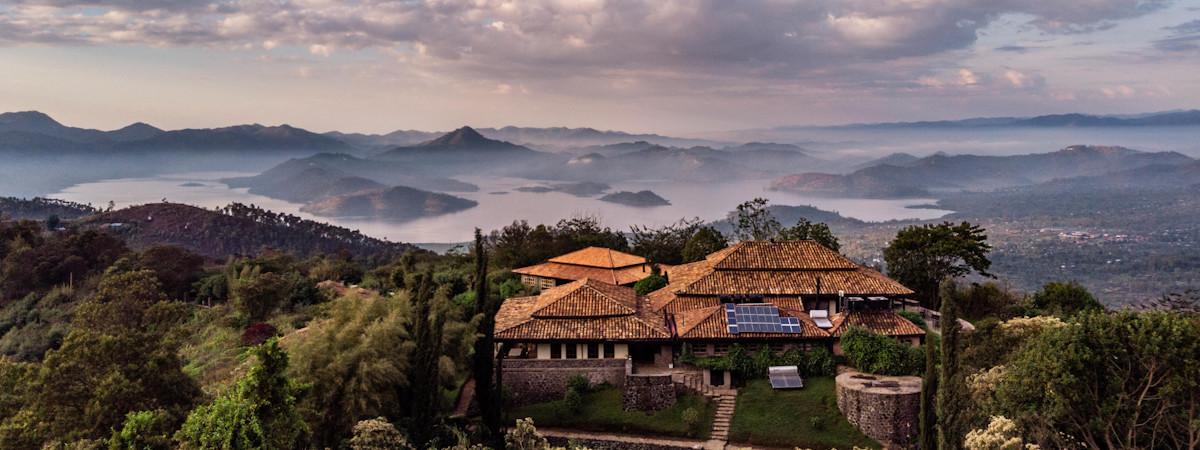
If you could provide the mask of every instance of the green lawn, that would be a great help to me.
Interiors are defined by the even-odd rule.
[[[730,437],[732,443],[770,446],[820,449],[837,448],[850,450],[853,446],[879,448],[879,444],[864,435],[847,422],[838,409],[836,403],[835,382],[832,377],[806,378],[804,389],[774,391],[767,380],[753,380],[739,390],[735,414],[731,422]],[[815,426],[812,417],[819,417],[822,424]]]
[[[583,409],[578,412],[569,412],[561,400],[529,405],[513,409],[507,412],[509,420],[532,417],[536,426],[557,427],[584,430],[683,437],[703,439],[709,435],[716,406],[700,395],[682,395],[673,407],[650,414],[636,411],[624,411],[622,407],[622,394],[620,389],[613,387],[602,387],[583,395]],[[701,421],[690,430],[683,422],[681,415],[688,408],[695,408],[700,414]]]

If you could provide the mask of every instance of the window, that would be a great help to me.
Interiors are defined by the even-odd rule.
[[[599,345],[595,343],[589,343],[587,346],[587,359],[595,359],[599,358]]]
[[[604,358],[615,358],[615,345],[611,343],[604,343]]]
[[[557,343],[550,344],[550,359],[562,359],[562,351],[561,344]]]
[[[783,353],[785,350],[785,344],[778,342],[773,342],[769,344],[769,346],[771,352],[777,355]]]
[[[566,344],[566,359],[577,359],[578,357],[577,353],[578,347],[576,344]]]
[[[714,344],[713,349],[713,354],[717,356],[721,356],[727,354],[729,350],[729,344],[723,343],[717,343],[719,344]]]
[[[692,353],[696,356],[707,356],[709,353],[709,344],[697,344],[691,346]]]

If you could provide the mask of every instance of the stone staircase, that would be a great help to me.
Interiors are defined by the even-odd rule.
[[[680,371],[678,370],[671,373],[673,382],[688,391],[696,393],[712,399],[717,395],[715,387],[705,384],[703,378],[703,373],[696,371]]]
[[[734,413],[736,402],[736,393],[732,394],[723,394],[718,395],[715,399],[717,407],[710,436],[710,440],[728,441],[730,422]]]

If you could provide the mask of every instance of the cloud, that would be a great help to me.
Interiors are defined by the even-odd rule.
[[[1170,32],[1168,37],[1154,41],[1154,47],[1159,50],[1170,53],[1193,52],[1200,53],[1200,19],[1187,22],[1172,26],[1164,27],[1164,30]]]
[[[531,0],[415,1],[363,0],[344,2],[324,0],[0,0],[0,46],[35,44],[62,45],[123,45],[227,48],[259,52],[280,52],[291,47],[321,57],[370,50],[398,63],[392,70],[435,75],[440,80],[472,80],[472,86],[485,91],[502,84],[528,86],[538,92],[556,91],[587,94],[590,90],[639,95],[684,91],[699,94],[774,95],[812,92],[902,90],[924,87],[1001,86],[999,73],[991,78],[962,67],[981,31],[1002,18],[1016,18],[1044,33],[1079,33],[1102,29],[1124,19],[1141,16],[1162,7],[1170,0],[771,0],[734,3],[726,0]],[[996,50],[1018,52],[1027,48],[1010,45]]]

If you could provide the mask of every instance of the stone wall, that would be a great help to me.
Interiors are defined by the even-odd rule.
[[[670,374],[660,375],[628,375],[625,380],[623,395],[623,409],[627,411],[657,411],[673,406],[676,402],[676,388]]]
[[[566,391],[569,380],[576,375],[583,375],[594,385],[607,383],[619,387],[623,386],[628,369],[629,359],[576,359],[572,360],[560,359],[555,360],[541,359],[504,359],[503,382],[505,394],[510,402],[518,405],[542,402],[561,399]]]
[[[919,424],[921,380],[919,377],[894,377],[863,374],[853,371],[848,371],[836,376],[838,408],[849,422],[866,435],[890,447],[901,448],[910,448],[915,447]]]

